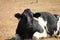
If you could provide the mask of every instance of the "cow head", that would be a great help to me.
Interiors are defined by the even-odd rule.
[[[22,19],[18,22],[23,22],[21,23],[28,27],[29,25],[31,28],[32,24],[33,14],[30,9],[25,9],[23,13],[19,14],[21,13],[16,13],[15,16],[17,19]]]

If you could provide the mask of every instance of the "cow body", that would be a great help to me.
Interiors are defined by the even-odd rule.
[[[57,29],[57,21],[55,17],[55,16],[48,12],[37,12],[34,14],[34,18],[35,16],[38,20],[38,17],[42,17],[46,22],[47,20],[47,24],[45,28],[48,35],[49,34],[51,37],[53,35],[54,31],[58,30]],[[41,21],[41,23],[42,23],[42,22]]]
[[[41,17],[35,18],[34,16],[34,19],[38,21],[38,24],[42,27],[43,31],[44,32],[40,32],[42,33],[36,31],[33,36],[34,37],[38,39],[44,37],[42,38],[46,38],[47,37],[47,33],[44,27],[46,27],[47,21],[46,21]],[[39,29],[41,29],[40,27]]]

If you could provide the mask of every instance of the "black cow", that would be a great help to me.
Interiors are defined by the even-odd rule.
[[[33,18],[33,11],[32,13],[30,9],[25,9],[23,13],[22,14],[18,13],[15,14],[15,17],[18,19],[20,19],[16,30],[16,40],[21,40],[28,39],[32,38],[33,34],[37,31],[41,33],[43,32],[43,31],[42,27],[38,24],[38,21]]]
[[[53,32],[57,30],[57,18],[56,20],[55,16],[48,12],[36,12],[33,16],[38,19],[40,18],[38,17],[42,17],[46,22],[47,20],[47,24],[45,28],[47,33],[51,36],[55,33]],[[41,24],[42,22],[39,23]],[[40,20],[39,19],[39,21],[40,21]],[[44,24],[42,24],[42,25],[43,25]]]

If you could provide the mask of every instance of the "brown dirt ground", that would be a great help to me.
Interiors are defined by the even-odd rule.
[[[18,12],[22,13],[24,9],[29,8],[34,12],[38,12],[43,11],[49,12],[53,14],[59,14],[60,16],[60,0],[38,0],[38,4],[36,1],[37,0],[0,0],[0,40],[12,40],[13,39],[14,40],[13,36],[14,38],[15,36],[15,32],[17,25],[18,21],[14,16],[14,14]],[[59,38],[56,38],[52,37],[54,38],[49,38],[43,40],[60,40]]]

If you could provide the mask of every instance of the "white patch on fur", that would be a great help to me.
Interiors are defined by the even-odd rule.
[[[43,29],[45,29],[43,28],[47,25],[47,21],[43,21],[45,20],[41,17],[35,18],[34,16],[34,19],[38,21],[38,22],[41,26]]]
[[[33,36],[34,37],[38,39],[41,38],[46,38],[47,37],[47,33],[43,33],[35,32]]]
[[[44,37],[44,38],[47,37],[47,33],[45,28],[43,27],[47,27],[46,24],[47,26],[47,21],[44,21],[42,17],[35,18],[34,16],[34,19],[38,21],[38,22],[41,26],[43,29],[44,30],[43,33],[35,32],[33,36],[34,37],[39,38],[37,39]]]
[[[16,36],[15,40],[21,40],[21,38],[17,33]]]

